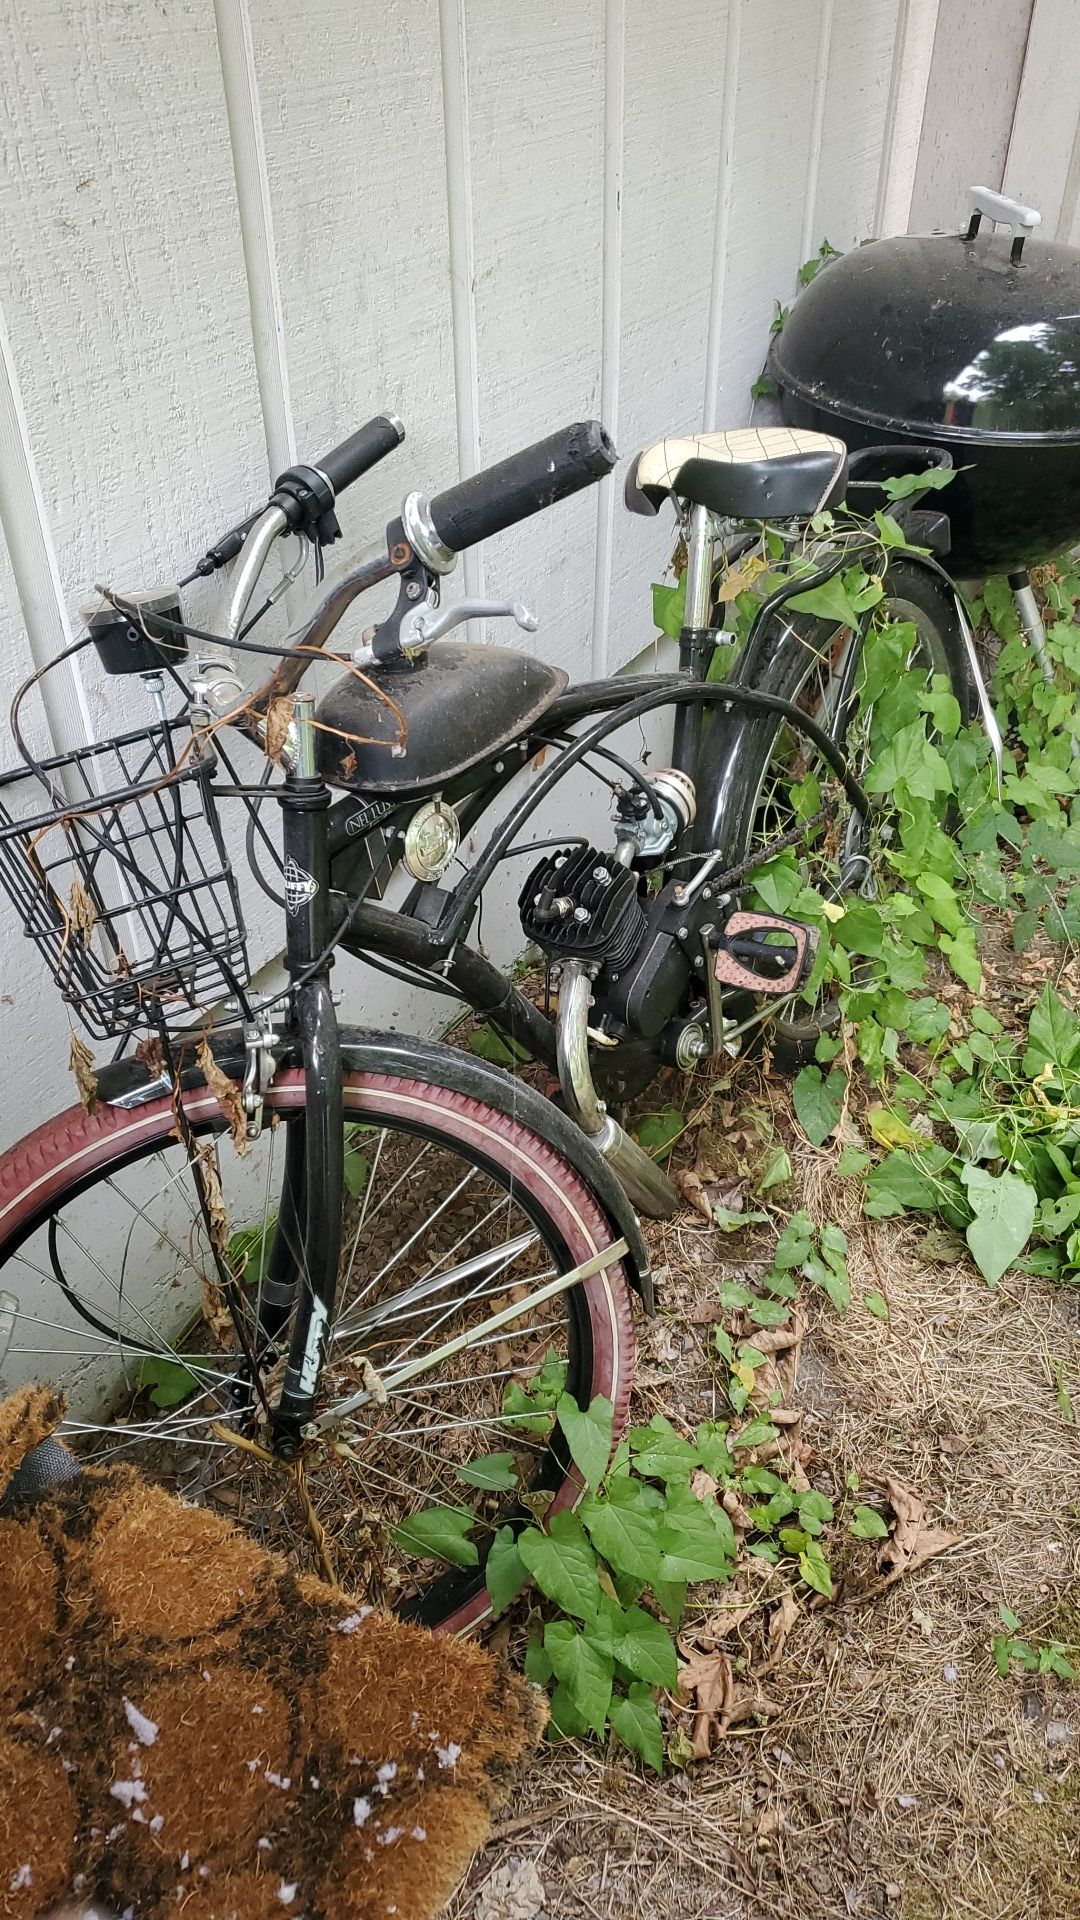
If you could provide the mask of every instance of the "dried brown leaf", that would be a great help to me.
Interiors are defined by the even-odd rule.
[[[293,701],[290,695],[276,697],[269,705],[266,717],[265,750],[268,758],[276,763],[280,763],[290,725],[293,719]]]
[[[737,1532],[747,1533],[753,1529],[753,1521],[734,1489],[729,1488],[723,1495],[722,1504]]]
[[[764,1671],[770,1670],[779,1660],[791,1631],[800,1616],[801,1608],[790,1590],[786,1590],[770,1617],[767,1630],[768,1648],[768,1659]]]
[[[87,939],[92,934],[97,923],[98,915],[94,902],[80,877],[76,875],[72,882],[68,905],[68,916],[72,927],[83,934]]]
[[[706,1653],[696,1649],[679,1669],[678,1690],[680,1695],[695,1710],[691,1746],[694,1757],[704,1759],[711,1754],[714,1734],[719,1737],[724,1731],[726,1713],[731,1704],[733,1688],[731,1661],[721,1649]]]
[[[153,1079],[160,1077],[165,1071],[165,1059],[161,1041],[158,1035],[154,1034],[146,1037],[139,1042],[135,1050],[135,1056],[146,1068],[149,1076]]]
[[[243,1155],[248,1151],[245,1116],[240,1088],[224,1071],[214,1057],[208,1040],[204,1037],[199,1043],[196,1053],[197,1064],[228,1123],[233,1144],[238,1154]]]
[[[926,1524],[925,1504],[917,1492],[892,1476],[885,1476],[882,1482],[894,1514],[894,1523],[888,1539],[882,1543],[876,1558],[881,1578],[859,1591],[859,1598],[869,1598],[881,1593],[903,1576],[914,1571],[930,1559],[954,1546],[960,1536]]]
[[[93,1056],[79,1035],[73,1032],[70,1038],[69,1067],[76,1080],[80,1101],[88,1114],[93,1115],[97,1101],[97,1079],[94,1069]]]
[[[675,1184],[688,1206],[709,1223],[712,1219],[712,1208],[708,1199],[703,1181],[697,1173],[690,1169],[685,1169],[675,1173]]]

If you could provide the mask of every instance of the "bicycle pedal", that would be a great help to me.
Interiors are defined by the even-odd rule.
[[[713,962],[715,978],[724,986],[741,988],[759,994],[782,996],[795,991],[811,970],[817,946],[817,932],[805,924],[780,916],[739,910],[729,917],[715,946]],[[769,937],[779,933],[788,936],[781,944]]]

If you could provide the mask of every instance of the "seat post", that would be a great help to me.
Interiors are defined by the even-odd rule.
[[[711,661],[717,635],[710,625],[713,560],[713,521],[709,508],[696,504],[691,509],[688,535],[684,623],[679,636],[679,668],[697,682],[704,680]],[[688,703],[677,707],[673,734],[673,763],[695,779],[703,718],[698,709]]]
[[[695,505],[691,508],[687,564],[684,627],[693,633],[709,628],[712,569],[712,517],[707,507]]]

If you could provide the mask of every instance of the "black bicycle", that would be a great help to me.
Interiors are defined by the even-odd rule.
[[[145,728],[43,761],[26,746],[22,689],[12,713],[23,764],[0,783],[0,877],[74,1014],[114,1055],[102,1065],[72,1042],[85,1097],[0,1159],[0,1365],[8,1381],[62,1374],[70,1398],[65,1433],[95,1457],[129,1456],[280,1544],[283,1496],[266,1458],[297,1463],[313,1515],[378,1596],[428,1622],[461,1629],[485,1614],[484,1559],[496,1529],[574,1504],[582,1491],[553,1415],[561,1396],[612,1401],[617,1434],[626,1420],[633,1366],[632,1288],[652,1307],[652,1282],[637,1215],[672,1210],[675,1188],[617,1117],[620,1105],[661,1069],[703,1064],[767,1017],[798,1048],[832,1016],[813,983],[813,929],[745,905],[761,861],[796,843],[837,898],[866,886],[879,821],[858,781],[863,626],[790,613],[787,599],[853,563],[858,530],[814,540],[814,516],[845,496],[847,450],[828,435],[781,429],[661,442],[632,462],[627,500],[643,511],[673,500],[688,550],[687,611],[678,672],[575,685],[536,655],[442,638],[469,617],[531,619],[520,606],[439,601],[460,552],[608,475],[615,451],[598,423],[578,424],[433,498],[410,494],[381,545],[326,591],[298,636],[282,649],[253,637],[279,586],[249,614],[269,553],[290,536],[321,565],[342,490],[400,443],[400,423],[382,416],[319,462],[283,473],[265,508],[206,552],[191,579],[236,562],[221,634],[187,626],[176,593],[140,599],[108,593],[76,648],[94,645],[107,672],[144,677],[156,714]],[[468,1003],[511,1047],[559,1074],[561,1102],[469,1052],[405,1035],[338,1027],[329,976],[339,949]],[[910,675],[946,674],[966,714],[975,659],[952,586],[934,558],[934,521],[914,499],[905,509],[912,542],[886,569],[883,607],[911,624]],[[767,525],[804,544],[814,568],[767,597],[738,656],[717,615],[718,575]],[[256,991],[220,810],[230,799],[247,808],[248,859],[285,919],[284,984]],[[503,862],[519,859],[521,932],[538,956],[535,993],[488,961],[474,939],[485,888]],[[536,811],[575,768],[601,779],[612,810],[606,845],[572,832],[529,840]],[[395,608],[339,660],[343,675],[320,701],[300,685],[357,595],[392,577]],[[673,722],[671,765],[645,765],[626,746],[656,714]],[[244,733],[268,755],[261,780],[245,778],[223,736]],[[275,656],[263,684],[247,692],[235,663]],[[794,807],[812,773],[820,804]]]

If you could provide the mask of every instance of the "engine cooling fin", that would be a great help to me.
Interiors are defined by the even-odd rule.
[[[526,936],[551,958],[576,959],[614,970],[626,965],[637,951],[646,931],[646,916],[639,895],[639,878],[613,855],[588,846],[557,851],[540,862],[526,881],[518,900],[521,922]]]

